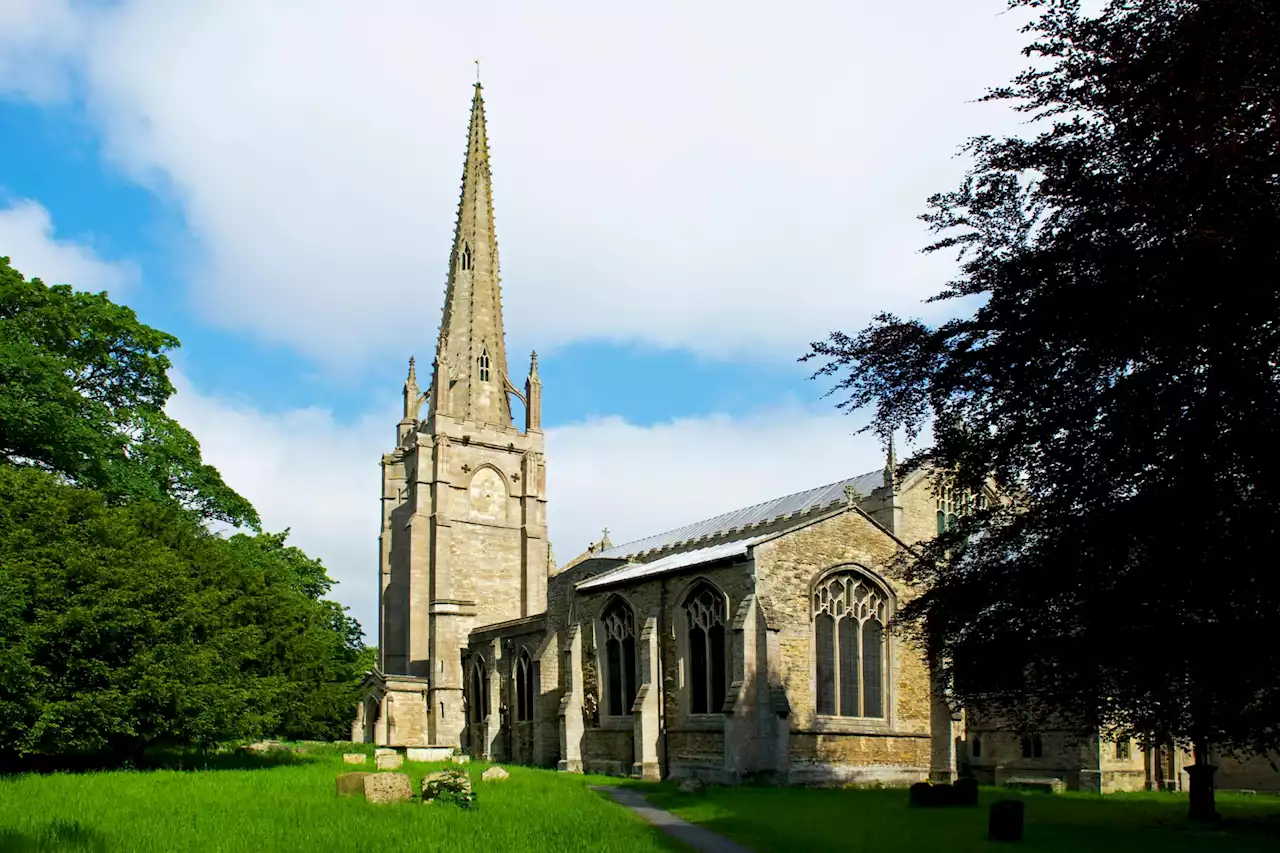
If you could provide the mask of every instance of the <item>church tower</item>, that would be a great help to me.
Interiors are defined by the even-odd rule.
[[[502,311],[498,253],[493,216],[490,167],[482,90],[477,82],[472,103],[467,150],[441,324],[428,389],[420,391],[412,358],[404,391],[404,416],[397,427],[397,449],[383,457],[379,648],[380,670],[387,683],[414,684],[421,699],[397,705],[385,723],[393,727],[377,740],[391,744],[457,746],[464,724],[462,651],[473,628],[539,614],[546,609],[547,557],[544,439],[540,424],[541,386],[534,354],[523,395],[509,377]],[[519,399],[524,409],[523,429],[513,425],[511,398]]]

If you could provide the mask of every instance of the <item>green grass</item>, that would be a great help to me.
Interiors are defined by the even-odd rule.
[[[1280,797],[1219,794],[1218,807],[1225,819],[1221,827],[1210,829],[1188,825],[1186,797],[1173,794],[1054,795],[1030,793],[1023,796],[1026,817],[1024,841],[1016,845],[986,842],[987,805],[1010,794],[996,789],[983,789],[979,808],[909,808],[906,789],[787,789],[745,786],[736,788],[711,787],[701,794],[680,794],[672,784],[641,786],[651,803],[733,839],[760,853],[851,851],[858,853],[901,853],[905,851],[945,851],[949,853],[1002,850],[1145,853],[1184,853],[1280,851]]]
[[[321,748],[299,758],[286,756],[258,759],[245,756],[217,755],[208,764],[221,769],[126,771],[76,774],[26,775],[0,778],[0,850],[4,853],[153,853],[239,853],[379,851],[556,851],[686,851],[625,810],[588,788],[588,778],[509,766],[510,780],[483,783],[479,777],[487,764],[469,765],[478,799],[476,810],[466,812],[452,805],[411,803],[379,806],[335,795],[334,776],[363,768],[343,766],[340,755],[352,747]],[[422,776],[442,765],[405,763],[417,794]]]

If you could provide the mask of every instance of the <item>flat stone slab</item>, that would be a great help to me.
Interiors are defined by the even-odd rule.
[[[620,804],[628,808],[667,835],[675,838],[701,853],[753,853],[749,849],[705,828],[688,822],[666,811],[650,806],[643,795],[633,790],[602,786],[592,786],[593,790],[603,792]]]
[[[379,770],[393,770],[398,769],[403,765],[404,757],[398,754],[382,755],[377,755],[375,759],[376,768]]]
[[[482,781],[494,781],[509,779],[509,773],[504,768],[495,765],[488,768],[482,774]]]
[[[438,762],[447,760],[454,754],[454,748],[446,746],[429,746],[427,747],[410,747],[406,749],[406,756],[409,761],[418,762]]]
[[[344,763],[352,765],[363,765],[367,763],[367,756],[362,753],[348,753],[343,756]]]

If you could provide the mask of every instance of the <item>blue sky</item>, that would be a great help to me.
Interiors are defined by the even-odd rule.
[[[950,187],[964,170],[954,151],[969,134],[1013,128],[1013,118],[971,101],[1019,68],[1021,36],[999,0],[916,0],[895,4],[799,3],[780,22],[778,6],[659,3],[637,14],[574,2],[429,10],[408,0],[360,4],[321,0],[307,6],[251,0],[215,2],[0,0],[0,248],[25,274],[110,292],[151,324],[180,337],[173,409],[232,483],[258,505],[267,523],[324,560],[340,583],[334,593],[372,628],[376,593],[377,457],[391,445],[407,356],[429,361],[439,319],[476,55],[483,57],[512,381],[522,386],[530,348],[539,350],[550,451],[551,539],[563,563],[608,525],[616,542],[880,466],[880,452],[796,361],[808,343],[835,328],[855,331],[880,309],[930,317],[921,301],[942,286],[952,261],[917,253],[928,237],[916,219],[928,194]]]

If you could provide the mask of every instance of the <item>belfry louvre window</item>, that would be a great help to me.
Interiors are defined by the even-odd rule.
[[[604,645],[606,697],[606,714],[614,716],[630,715],[637,694],[636,677],[636,649],[634,613],[622,599],[614,597],[601,616],[605,641]]]
[[[528,650],[523,648],[516,662],[516,703],[517,721],[533,721],[533,707],[535,692],[534,687],[533,668]]]
[[[948,479],[936,496],[937,514],[937,532],[940,534],[954,528],[958,518],[985,507],[986,503],[985,495],[957,489],[952,481]]]
[[[472,269],[472,262],[470,249],[468,244],[464,242],[463,248],[460,254],[460,269],[465,271]]]
[[[470,709],[472,722],[481,723],[490,713],[487,668],[483,657],[477,656],[472,667]]]
[[[700,582],[688,592],[684,605],[688,635],[688,654],[689,712],[696,714],[720,712],[724,706],[726,686],[725,599],[710,583]]]
[[[886,628],[888,614],[888,595],[863,574],[850,571],[837,574],[824,579],[813,594],[816,665],[817,713],[821,715],[868,718],[884,718],[886,702],[885,690]]]
[[[482,352],[478,359],[478,370],[480,381],[489,381],[490,373],[490,362],[489,355],[486,347]]]

